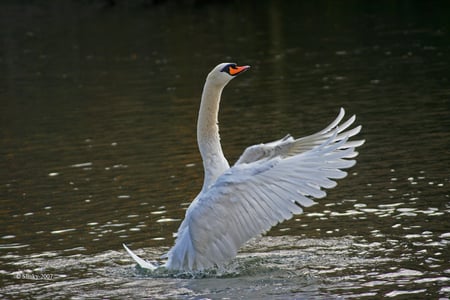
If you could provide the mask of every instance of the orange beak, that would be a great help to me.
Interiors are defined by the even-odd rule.
[[[247,65],[245,66],[237,66],[234,68],[230,68],[229,70],[229,74],[233,76],[235,76],[245,71],[251,67]]]

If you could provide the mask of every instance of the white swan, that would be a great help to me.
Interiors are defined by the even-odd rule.
[[[273,226],[302,212],[302,207],[308,207],[316,203],[310,198],[322,198],[327,194],[321,188],[332,188],[336,186],[334,179],[344,178],[348,174],[341,170],[353,166],[356,162],[350,159],[358,156],[354,149],[363,144],[364,140],[348,141],[349,138],[359,133],[362,126],[347,130],[355,119],[355,115],[341,124],[344,114],[342,107],[336,119],[323,130],[306,137],[295,139],[289,135],[271,143],[255,145],[247,148],[237,162],[231,168],[224,156],[221,148],[218,125],[218,113],[222,90],[230,80],[249,69],[249,66],[238,66],[233,63],[222,63],[215,67],[208,75],[204,86],[198,118],[197,131],[198,144],[204,167],[204,183],[201,191],[188,208],[184,220],[178,230],[175,244],[165,256],[167,260],[163,266],[169,269],[186,271],[201,270],[225,264],[237,255],[238,249],[250,239],[266,232]],[[141,259],[127,247],[123,245],[132,258],[143,268],[154,269],[158,266]]]

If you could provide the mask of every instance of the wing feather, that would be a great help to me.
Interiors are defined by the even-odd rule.
[[[339,113],[335,120],[322,130],[314,134],[304,137],[296,139],[289,135],[279,140],[264,144],[254,145],[247,148],[236,163],[236,164],[249,163],[264,159],[269,159],[277,156],[286,157],[297,155],[312,149],[326,142],[331,136],[335,135],[335,138],[331,142],[342,140],[346,137],[350,138],[359,133],[362,127],[358,126],[350,130],[344,131],[353,124],[356,119],[355,115],[351,116],[348,120],[340,124],[344,117],[345,113],[344,109],[342,107]],[[355,141],[345,142],[341,147],[356,147],[360,146],[364,143],[364,139]]]

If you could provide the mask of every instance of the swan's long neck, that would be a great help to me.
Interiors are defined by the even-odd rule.
[[[208,78],[206,82],[203,90],[199,113],[197,127],[197,137],[199,149],[203,160],[204,172],[204,179],[203,190],[207,189],[225,170],[229,168],[229,165],[223,154],[220,141],[218,122],[218,114],[221,95],[224,86],[218,85]]]

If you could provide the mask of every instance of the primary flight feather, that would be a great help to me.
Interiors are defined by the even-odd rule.
[[[237,255],[239,248],[250,239],[266,232],[275,225],[291,218],[295,214],[303,213],[302,207],[308,207],[316,203],[311,198],[323,198],[327,193],[321,188],[332,188],[336,186],[335,179],[342,179],[348,174],[343,170],[351,167],[357,162],[352,159],[359,154],[354,149],[363,144],[364,140],[348,140],[360,132],[361,126],[348,129],[355,122],[355,115],[342,123],[345,113],[341,107],[338,117],[321,131],[305,137],[296,139],[289,135],[277,141],[248,147],[235,164],[231,168],[223,154],[220,142],[218,123],[218,113],[222,90],[230,80],[249,69],[249,66],[238,66],[233,63],[221,63],[208,74],[202,95],[197,126],[197,139],[204,166],[204,183],[201,191],[189,206],[184,219],[178,230],[175,244],[165,256],[167,260],[165,264],[158,266],[142,259],[135,254],[124,244],[125,249],[142,268],[152,269],[163,267],[169,269],[187,271],[202,270],[226,264]]]

